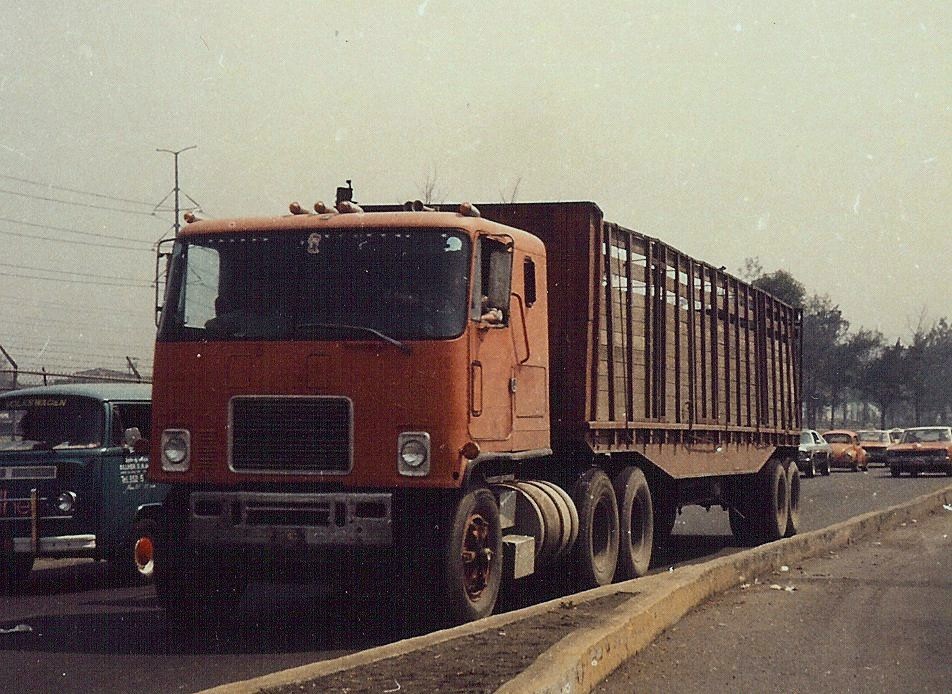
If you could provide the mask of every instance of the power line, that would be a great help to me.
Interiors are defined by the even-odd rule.
[[[0,231],[0,235],[11,236],[59,243],[63,243],[93,247],[106,248],[138,252],[151,252],[151,249],[129,247],[112,244],[99,243],[88,241],[55,238],[18,232]]]
[[[55,269],[53,270],[39,267],[20,264],[12,264],[0,262],[0,266],[5,267],[11,267],[16,269],[29,270],[64,275],[75,275],[75,276],[126,281],[134,283],[141,282],[148,282],[151,287],[151,281],[138,278],[110,275],[104,275]]]
[[[97,232],[82,231],[65,227],[61,227],[5,217],[0,217],[0,222],[33,227],[56,231],[60,231],[77,235],[116,240],[122,241],[127,243],[152,245],[150,242],[131,239],[117,235],[108,234]]]
[[[47,281],[63,282],[75,284],[84,284],[130,288],[147,288],[151,289],[153,285],[151,283],[145,284],[112,283],[88,280],[78,280],[50,277],[43,277],[14,273],[10,273],[0,272],[0,276]]]
[[[0,178],[57,190],[95,197],[110,200],[132,204],[144,205],[150,208],[154,207],[153,202],[125,198],[98,193],[79,189],[56,185],[51,183],[46,183],[4,174],[0,174]]]
[[[54,308],[67,308],[71,306],[82,308],[83,312],[90,311],[100,311],[107,312],[114,316],[117,312],[117,306],[114,292],[108,292],[108,296],[112,304],[100,304],[89,302],[88,296],[67,292],[56,294],[56,300],[46,300],[38,297],[34,294],[24,295],[4,290],[3,299],[17,299],[29,304]],[[12,302],[4,302],[0,307],[9,307]]]
[[[132,210],[120,208],[73,201],[69,201],[50,197],[36,195],[0,188],[1,193],[45,201],[88,208],[119,212],[123,213],[150,217],[158,219],[158,215],[155,214],[156,209],[151,212]]]
[[[48,317],[49,308],[71,311],[71,306],[62,302],[58,303],[50,302],[45,305],[16,301],[10,303],[16,303],[15,311],[11,314],[9,309],[5,310],[0,306],[0,315],[5,317],[3,323],[5,328],[10,325],[28,327],[32,325],[43,324],[62,325],[72,327],[83,325],[89,325],[88,317],[95,316],[96,325],[109,325],[111,333],[118,329],[127,328],[130,333],[141,333],[141,326],[129,321],[127,316],[118,312],[115,306],[109,308],[102,305],[84,303],[80,306],[72,305],[73,314],[80,313],[75,309],[81,309],[82,317],[77,316],[73,320]],[[144,325],[152,321],[142,321]],[[144,315],[148,316],[148,311]]]

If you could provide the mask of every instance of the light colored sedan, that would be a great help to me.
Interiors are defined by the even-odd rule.
[[[804,472],[807,477],[813,478],[818,470],[824,476],[830,475],[831,447],[819,432],[812,430],[802,430],[800,434],[800,442],[798,450],[797,463],[800,470]]]

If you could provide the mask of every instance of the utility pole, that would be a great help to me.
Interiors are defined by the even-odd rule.
[[[174,159],[174,195],[175,217],[174,228],[176,238],[180,229],[179,214],[180,210],[179,197],[180,190],[179,181],[178,157],[183,152],[197,148],[197,144],[175,151],[167,149],[156,148],[157,152],[169,153],[173,155]]]

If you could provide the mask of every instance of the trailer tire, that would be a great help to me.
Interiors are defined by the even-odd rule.
[[[34,562],[34,556],[30,554],[19,554],[12,553],[0,555],[0,593],[8,593],[13,594],[19,592],[28,581]]]
[[[788,513],[785,536],[790,537],[796,535],[800,529],[800,493],[801,489],[799,469],[795,461],[791,461],[786,471],[788,491]]]
[[[785,469],[780,460],[771,458],[765,465],[758,474],[756,487],[759,487],[757,497],[760,538],[761,542],[769,542],[781,539],[785,535],[787,527],[789,506],[789,483]]]
[[[827,457],[823,465],[820,469],[821,475],[826,476],[831,476],[831,462],[829,457]]]
[[[618,506],[613,486],[607,475],[600,468],[591,468],[578,479],[573,494],[579,517],[579,531],[575,549],[576,583],[579,591],[610,584],[613,580],[617,563],[619,547]]]
[[[622,580],[641,577],[647,573],[652,553],[654,531],[652,498],[648,483],[642,470],[636,467],[625,467],[615,477],[613,481],[614,492],[618,503],[620,534],[616,577]]]
[[[498,503],[490,490],[480,487],[464,495],[456,504],[448,530],[442,537],[443,585],[442,599],[446,621],[453,625],[477,620],[492,614],[498,595],[502,573],[502,539]]]

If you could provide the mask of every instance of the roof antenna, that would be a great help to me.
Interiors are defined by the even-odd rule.
[[[346,180],[347,187],[337,187],[336,192],[336,202],[335,206],[339,206],[343,202],[353,202],[353,190],[351,178]]]

